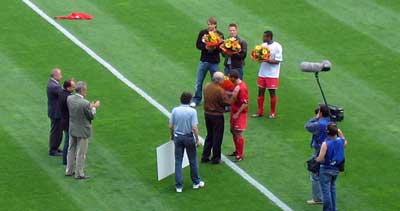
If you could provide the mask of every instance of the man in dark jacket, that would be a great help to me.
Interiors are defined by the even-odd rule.
[[[60,110],[58,104],[59,93],[63,91],[59,83],[62,78],[62,74],[60,68],[54,68],[51,73],[51,77],[48,82],[47,87],[48,109],[48,116],[51,121],[51,127],[49,139],[49,156],[61,156],[62,154],[59,148],[62,140],[62,136],[61,121]]]
[[[69,79],[64,82],[63,86],[63,90],[59,95],[58,101],[61,117],[61,128],[64,132],[64,136],[63,159],[63,164],[66,165],[67,163],[67,157],[69,142],[69,112],[67,104],[67,97],[72,94],[75,88],[75,83],[73,80]]]
[[[234,54],[230,56],[228,55],[224,55],[225,57],[224,65],[225,67],[224,71],[225,75],[229,75],[230,70],[235,69],[239,72],[239,76],[242,81],[243,77],[243,67],[245,64],[245,59],[247,55],[247,42],[238,35],[237,24],[233,23],[231,23],[228,28],[230,33],[230,38],[235,38],[239,43],[241,47],[241,51],[238,53]]]
[[[219,47],[209,47],[204,43],[203,36],[210,32],[214,32],[218,34],[221,39],[223,39],[223,33],[217,30],[217,21],[214,17],[210,17],[207,22],[208,28],[200,31],[197,38],[196,45],[197,49],[201,51],[200,63],[199,63],[197,71],[195,96],[194,96],[191,104],[189,105],[192,107],[196,107],[201,102],[202,98],[203,90],[202,92],[203,87],[203,83],[207,73],[209,71],[212,78],[213,74],[219,70],[218,64],[220,63],[220,51]]]

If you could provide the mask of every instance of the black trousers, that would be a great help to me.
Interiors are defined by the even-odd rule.
[[[57,152],[62,141],[62,137],[63,133],[61,126],[61,119],[58,119],[50,118],[51,120],[51,126],[49,140],[49,153],[53,153]]]
[[[222,115],[213,115],[205,114],[205,121],[207,130],[207,134],[204,145],[202,156],[202,160],[207,160],[210,156],[212,150],[212,156],[211,161],[216,162],[220,161],[221,157],[221,147],[223,138],[224,130],[224,116]]]

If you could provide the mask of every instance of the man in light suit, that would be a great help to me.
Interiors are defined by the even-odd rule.
[[[47,87],[48,109],[48,116],[51,121],[51,126],[49,138],[49,156],[61,156],[62,152],[59,148],[62,141],[62,137],[61,120],[60,110],[58,104],[59,93],[63,91],[59,83],[62,78],[62,74],[60,68],[54,68],[51,73],[51,77],[48,82]]]
[[[67,104],[69,112],[70,117],[69,122],[69,130],[70,136],[68,152],[67,159],[66,176],[72,176],[75,174],[75,179],[86,179],[91,178],[84,174],[85,159],[88,147],[88,141],[91,136],[92,132],[92,127],[91,122],[94,118],[96,113],[96,109],[100,106],[100,102],[98,101],[90,103],[89,101],[85,99],[87,92],[87,87],[85,82],[79,81],[76,85],[76,94],[67,97]]]

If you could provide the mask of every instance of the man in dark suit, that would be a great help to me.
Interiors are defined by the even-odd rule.
[[[58,102],[60,110],[61,118],[61,128],[64,132],[64,137],[63,158],[63,164],[66,165],[67,163],[67,157],[69,142],[69,112],[67,104],[67,97],[71,95],[75,88],[75,83],[73,80],[69,79],[64,82],[63,86],[63,90],[59,95]]]
[[[60,110],[58,104],[59,93],[63,91],[59,83],[62,78],[62,74],[60,68],[56,68],[52,70],[50,79],[49,80],[47,86],[48,110],[48,116],[51,121],[51,127],[49,139],[49,156],[60,156],[62,155],[61,151],[59,147],[62,141],[62,134],[60,114]]]
[[[91,123],[94,118],[96,114],[96,109],[100,106],[100,102],[98,101],[90,103],[89,101],[85,99],[87,92],[87,87],[85,82],[79,81],[81,82],[77,82],[76,89],[76,94],[67,97],[67,102],[70,118],[69,125],[70,141],[68,151],[66,172],[65,176],[71,176],[75,174],[75,179],[87,179],[90,177],[84,174],[84,170],[86,155],[88,147],[88,141],[91,136],[92,132],[92,127]]]

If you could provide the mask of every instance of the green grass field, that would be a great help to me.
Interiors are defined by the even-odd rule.
[[[345,121],[339,124],[350,143],[346,151],[346,172],[340,175],[337,185],[338,193],[338,209],[348,211],[400,211],[400,147],[398,139],[400,132],[399,88],[400,44],[400,2],[385,0],[298,1],[224,0],[217,1],[171,0],[141,1],[115,0],[73,0],[32,0],[50,16],[66,15],[74,11],[88,12],[95,17],[93,21],[57,21],[84,43],[169,110],[179,103],[178,98],[183,90],[193,91],[199,54],[194,45],[199,30],[204,29],[208,16],[215,16],[218,20],[219,29],[228,34],[226,27],[230,22],[237,22],[242,37],[247,40],[250,48],[261,42],[262,32],[268,29],[274,31],[276,40],[284,46],[284,60],[282,67],[277,120],[249,119],[246,134],[246,159],[238,165],[294,210],[321,210],[321,207],[309,206],[304,202],[310,198],[311,188],[304,161],[313,153],[309,146],[310,135],[303,129],[304,123],[312,116],[315,106],[322,100],[313,75],[300,72],[297,64],[304,60],[315,61],[330,59],[333,64],[333,71],[319,75],[329,102],[345,107]],[[175,194],[173,175],[158,183],[156,176],[155,148],[168,140],[167,118],[34,12],[21,1],[3,0],[0,9],[0,88],[2,92],[0,105],[0,210],[281,210],[276,205],[225,165],[200,165],[201,176],[207,183],[205,189],[194,191],[189,188],[189,170],[185,169],[185,188],[183,194]],[[100,99],[102,104],[94,124],[94,136],[90,141],[86,171],[93,179],[86,181],[77,181],[65,177],[60,158],[49,157],[47,153],[49,122],[47,115],[45,87],[52,67],[61,67],[64,77],[87,81],[89,90],[89,99]],[[256,112],[256,78],[259,65],[247,58],[245,77],[251,96],[250,112]],[[223,153],[229,153],[234,146],[227,130],[223,145]],[[205,136],[202,107],[198,107],[201,135]]]

